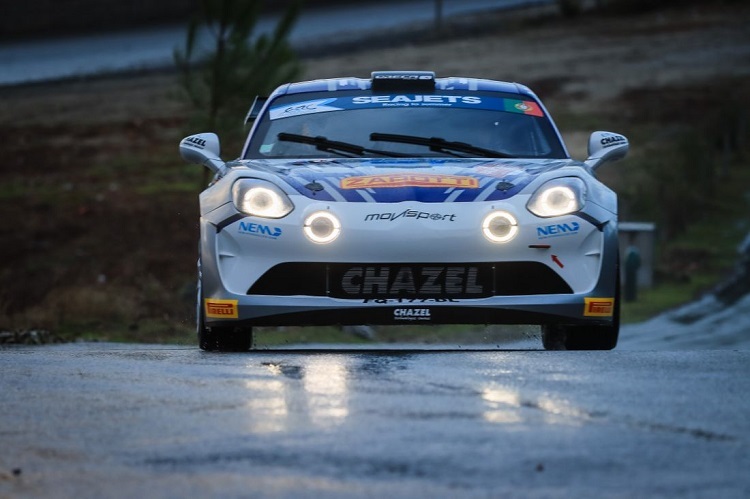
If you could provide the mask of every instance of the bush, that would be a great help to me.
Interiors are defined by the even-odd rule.
[[[184,50],[176,50],[174,56],[180,75],[180,83],[186,97],[193,107],[192,125],[201,131],[212,131],[235,138],[242,133],[242,118],[256,95],[267,95],[278,85],[295,79],[301,72],[301,67],[287,39],[299,13],[299,4],[292,4],[271,35],[254,35],[255,28],[263,1],[257,0],[201,0],[197,16],[190,22]],[[200,33],[206,32],[210,38],[211,46],[207,51],[200,52]]]

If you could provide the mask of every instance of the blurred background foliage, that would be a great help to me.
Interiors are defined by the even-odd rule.
[[[272,90],[283,83],[297,80],[301,73],[301,65],[287,38],[299,15],[301,3],[294,3],[285,12],[272,33],[257,33],[256,29],[261,13],[262,2],[243,0],[200,0],[200,5],[189,25],[184,49],[175,50],[174,58],[179,74],[179,80],[183,96],[189,101],[191,112],[190,126],[194,129],[217,132],[226,141],[236,143],[242,140],[242,129],[237,126],[237,110],[247,106],[256,95],[269,95]],[[203,43],[199,36],[204,33],[208,34],[208,43]]]

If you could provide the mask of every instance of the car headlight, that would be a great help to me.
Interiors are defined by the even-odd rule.
[[[282,218],[291,212],[294,208],[293,204],[286,194],[273,184],[262,180],[252,179],[241,179],[234,183],[232,191],[233,201],[236,208],[243,213],[264,218]]]
[[[312,214],[305,219],[303,230],[306,236],[313,242],[321,244],[329,243],[336,239],[339,235],[341,230],[341,225],[337,217],[330,213],[325,211],[320,211]]]
[[[551,217],[564,215],[576,212],[583,208],[586,190],[585,183],[580,178],[574,177],[565,177],[551,180],[542,185],[531,197],[527,205],[527,209],[532,213],[540,217]]]
[[[483,219],[482,226],[483,233],[486,238],[492,242],[500,243],[504,243],[509,241],[515,237],[518,231],[518,227],[517,220],[510,213],[503,211],[496,211],[489,214]]]

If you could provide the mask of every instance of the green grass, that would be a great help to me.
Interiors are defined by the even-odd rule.
[[[636,301],[632,302],[627,302],[623,301],[621,305],[621,322],[624,324],[641,322],[649,319],[665,311],[676,307],[693,299],[696,291],[693,286],[672,283],[658,285],[652,288],[639,290]]]
[[[127,343],[135,342],[139,343],[193,345],[197,344],[194,325],[187,322],[177,323],[172,320],[160,318],[146,318],[135,322],[111,320],[107,321],[93,319],[85,320],[71,320],[60,323],[56,330],[56,335],[67,341],[72,341],[76,340]]]
[[[730,275],[738,257],[737,247],[750,230],[750,220],[747,215],[750,211],[750,171],[740,157],[734,164],[729,177],[719,182],[714,197],[718,200],[711,209],[693,223],[682,233],[668,240],[662,240],[657,245],[657,275],[656,284],[653,288],[640,290],[637,302],[623,303],[622,320],[626,323],[639,322],[650,318],[664,311],[693,300],[712,289],[723,279]]]

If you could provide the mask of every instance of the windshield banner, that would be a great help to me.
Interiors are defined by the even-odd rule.
[[[394,94],[392,95],[368,95],[349,97],[340,97],[305,101],[273,107],[269,110],[269,118],[273,120],[303,115],[335,111],[370,108],[414,107],[470,108],[484,110],[510,112],[542,117],[543,112],[537,103],[530,101],[473,95],[447,95],[431,94],[427,95],[413,94]]]

